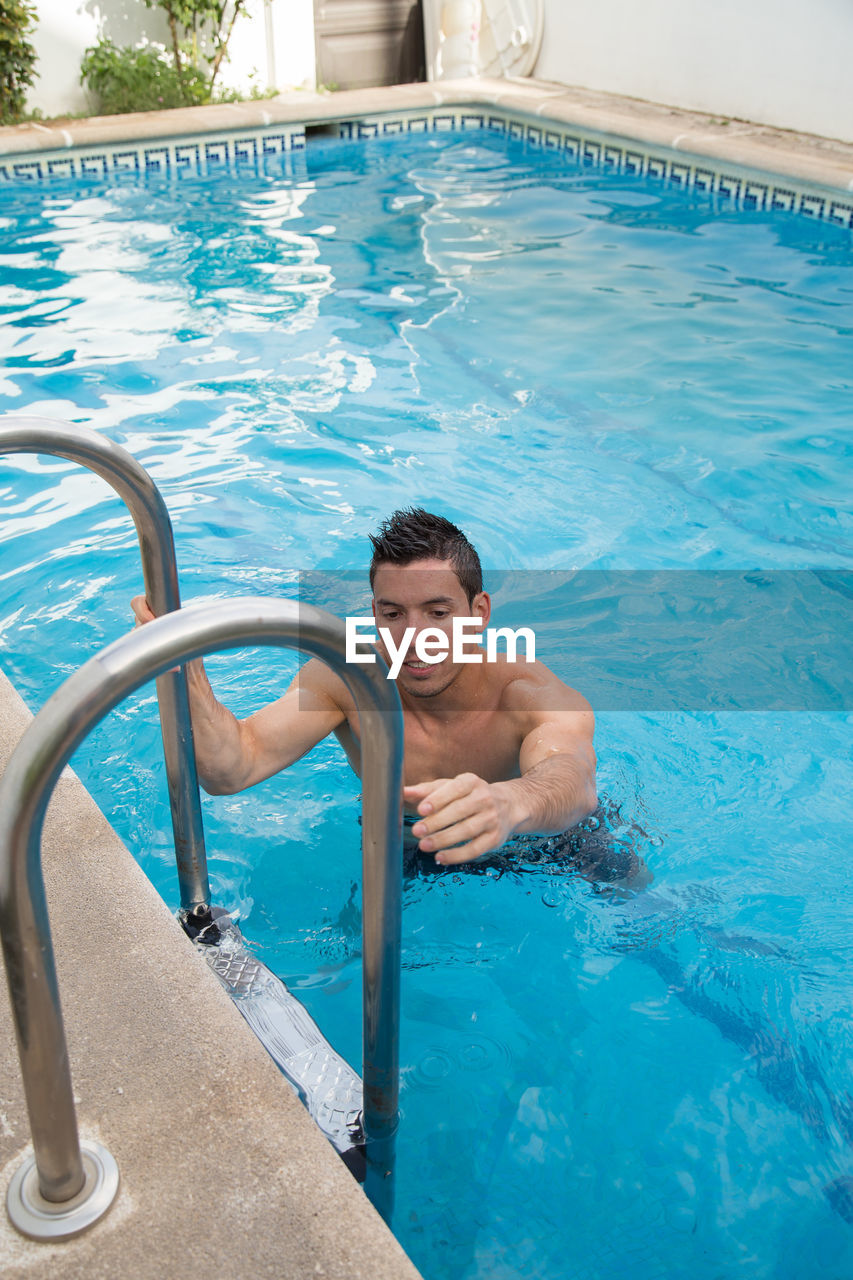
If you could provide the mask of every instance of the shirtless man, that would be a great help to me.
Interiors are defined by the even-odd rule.
[[[374,551],[370,572],[376,626],[387,628],[397,649],[407,628],[415,628],[397,679],[405,728],[405,808],[416,819],[410,830],[421,850],[442,864],[464,863],[497,848],[515,833],[558,833],[572,827],[596,809],[594,717],[588,702],[540,663],[510,662],[501,654],[496,662],[454,663],[452,652],[433,664],[420,663],[415,652],[415,636],[426,628],[438,628],[451,638],[453,617],[478,618],[487,626],[491,601],[482,588],[481,566],[476,551],[453,523],[420,509],[395,512],[371,539]],[[316,658],[307,661],[282,697],[240,721],[216,700],[200,658],[187,666],[199,779],[209,794],[229,794],[245,789],[289,766],[330,733],[336,734],[357,773],[359,764],[358,722],[354,703],[342,680]],[[154,617],[143,595],[131,601],[138,623]]]

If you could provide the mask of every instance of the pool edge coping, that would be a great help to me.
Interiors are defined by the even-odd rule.
[[[821,187],[850,196],[853,192],[853,144],[740,120],[723,120],[712,115],[578,87],[532,80],[473,79],[443,82],[437,81],[331,93],[291,92],[271,99],[40,124],[36,122],[0,128],[0,159],[50,152],[262,129],[275,125],[316,126],[394,112],[429,108],[485,106],[539,121],[579,127],[601,135],[636,142]]]

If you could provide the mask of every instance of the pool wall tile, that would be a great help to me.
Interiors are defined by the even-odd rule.
[[[853,230],[853,197],[789,177],[778,178],[707,157],[695,156],[653,144],[612,137],[584,128],[547,119],[532,120],[500,106],[444,106],[363,115],[357,118],[329,122],[322,132],[336,134],[342,140],[362,143],[393,136],[485,129],[531,149],[563,153],[568,160],[593,169],[645,178],[715,196],[719,202],[750,210],[792,213]],[[224,171],[262,171],[266,159],[304,151],[306,144],[305,124],[263,126],[248,130],[101,147],[74,147],[64,151],[11,155],[0,160],[0,182],[21,183],[95,179],[143,173],[167,176]]]
[[[485,129],[532,148],[564,153],[572,161],[607,172],[646,177],[681,188],[714,195],[721,201],[745,209],[796,213],[853,229],[853,198],[834,197],[810,184],[786,177],[776,183],[771,175],[754,173],[731,164],[634,141],[610,138],[555,121],[532,122],[497,107],[488,111],[445,107],[424,111],[378,115],[337,123],[340,139],[375,139],[412,132],[446,132],[452,130]]]
[[[0,164],[0,183],[45,182],[60,180],[105,179],[115,175],[138,174],[206,173],[224,168],[242,170],[248,166],[257,168],[264,158],[305,150],[305,125],[227,133],[220,136],[204,136],[98,147],[75,147],[63,151],[5,156]]]

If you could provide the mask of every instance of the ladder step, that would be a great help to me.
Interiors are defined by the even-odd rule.
[[[363,1100],[362,1080],[349,1064],[328,1044],[312,1017],[284,983],[250,951],[237,924],[225,913],[216,912],[214,924],[194,938],[195,945],[307,1109],[311,1117],[357,1177],[363,1170],[364,1133],[362,1120]]]

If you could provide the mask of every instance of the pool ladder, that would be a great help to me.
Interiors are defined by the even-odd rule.
[[[184,928],[330,1141],[359,1178],[377,1209],[390,1222],[393,1205],[394,1144],[398,1117],[401,870],[402,715],[396,687],[383,677],[381,665],[347,665],[344,622],[321,609],[275,598],[235,598],[181,608],[171,521],[161,496],[147,472],[125,450],[86,427],[31,416],[0,419],[0,452],[50,453],[83,464],[109,482],[128,506],[138,533],[146,595],[157,619],[110,644],[65,681],[33,720],[12,755],[0,785],[0,929],[35,1155],[15,1172],[7,1194],[8,1216],[19,1230],[35,1239],[64,1239],[80,1233],[106,1213],[118,1190],[118,1169],[102,1145],[79,1140],[41,867],[41,833],[47,804],[63,768],[90,730],[131,692],[156,676]],[[325,1041],[312,1018],[283,983],[252,954],[228,913],[211,905],[185,669],[174,664],[244,644],[298,648],[325,662],[344,680],[354,699],[362,727],[363,793],[363,1078]]]

